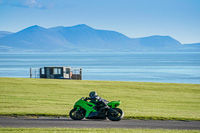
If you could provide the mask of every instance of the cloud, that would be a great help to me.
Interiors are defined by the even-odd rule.
[[[39,0],[0,0],[0,4],[3,5],[7,5],[17,7],[30,8],[45,9],[50,8],[53,6],[51,5],[46,5],[39,2],[37,1]]]

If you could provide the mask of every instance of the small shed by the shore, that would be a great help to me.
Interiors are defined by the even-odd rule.
[[[39,69],[39,74],[37,74],[37,77],[40,78],[55,79],[69,79],[82,80],[82,69],[80,68],[63,67],[55,66],[57,67],[50,66],[52,67],[47,67],[39,68],[38,71]],[[36,75],[31,67],[30,72],[30,78],[33,78],[34,75]]]

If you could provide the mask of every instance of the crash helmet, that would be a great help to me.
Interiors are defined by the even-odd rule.
[[[94,91],[93,91],[89,93],[89,97],[92,98],[97,96],[97,93]]]

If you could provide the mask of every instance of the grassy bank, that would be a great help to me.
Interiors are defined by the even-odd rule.
[[[31,132],[44,133],[61,133],[66,132],[71,133],[69,132],[88,133],[128,133],[132,132],[137,133],[159,133],[163,132],[168,133],[199,133],[199,131],[197,130],[174,130],[156,129],[117,129],[111,128],[113,129],[108,129],[90,128],[0,128],[0,133],[11,133],[9,132],[16,133],[27,133]]]
[[[73,107],[73,105],[79,98],[84,97],[88,95],[90,91],[97,91],[100,96],[110,101],[115,100],[121,100],[122,104],[119,106],[125,113],[125,118],[150,119],[156,119],[191,120],[200,120],[200,84],[185,84],[163,83],[153,83],[131,82],[100,81],[82,81],[64,80],[42,79],[34,79],[12,78],[0,78],[0,115],[15,115],[50,116],[66,116]]]

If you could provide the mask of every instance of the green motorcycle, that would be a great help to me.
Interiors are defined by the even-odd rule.
[[[87,98],[82,97],[82,98],[77,101],[74,106],[74,109],[71,110],[69,114],[71,119],[76,120],[82,120],[83,118],[90,119],[106,119],[106,116],[109,120],[114,121],[118,121],[122,119],[124,115],[123,111],[119,108],[115,108],[121,104],[121,102],[119,101],[115,101],[107,102],[107,105],[105,107],[101,108],[100,108],[95,104],[90,101],[88,102]]]

